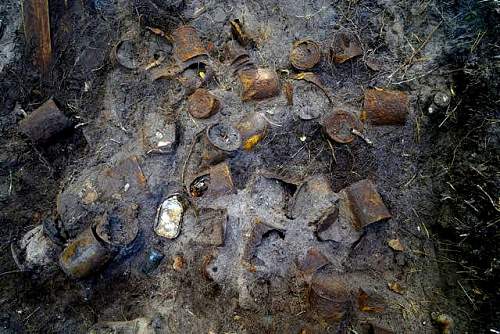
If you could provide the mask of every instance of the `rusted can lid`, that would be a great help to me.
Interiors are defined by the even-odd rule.
[[[240,147],[242,142],[241,137],[239,131],[230,125],[225,123],[217,123],[212,125],[207,128],[207,137],[211,144],[221,150],[230,152],[238,150]]]
[[[319,46],[315,41],[305,39],[307,40],[300,40],[294,43],[292,50],[290,54],[290,61],[293,67],[300,70],[305,70],[310,69],[317,65],[321,59],[321,54]]]
[[[202,88],[200,88],[195,90],[193,94],[189,96],[188,101],[188,110],[189,114],[195,118],[203,119],[211,116],[219,111],[220,107],[220,102],[217,97],[216,97],[207,90]]]
[[[331,139],[339,143],[350,143],[355,139],[355,135],[352,133],[352,129],[360,130],[360,123],[356,117],[352,113],[342,110],[338,110],[329,116],[324,122],[324,127],[325,131]]]

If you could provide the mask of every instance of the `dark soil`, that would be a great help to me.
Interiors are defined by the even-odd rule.
[[[4,232],[0,238],[0,333],[85,333],[99,323],[147,317],[166,333],[364,333],[363,326],[375,320],[397,333],[438,333],[439,324],[434,323],[435,315],[445,313],[454,319],[454,333],[489,333],[500,330],[500,284],[500,229],[499,66],[498,62],[500,7],[493,1],[428,1],[416,4],[400,1],[342,1],[334,6],[324,1],[233,1],[227,4],[198,1],[50,1],[54,54],[50,72],[42,76],[32,61],[33,51],[25,44],[18,1],[6,0],[0,4],[0,176],[0,223]],[[232,274],[221,282],[209,280],[198,269],[225,252],[213,246],[200,245],[182,234],[177,244],[158,239],[150,229],[159,201],[180,181],[184,160],[196,133],[209,123],[194,124],[184,115],[184,90],[174,81],[161,80],[153,82],[142,72],[125,71],[112,61],[112,49],[125,37],[140,41],[151,54],[157,49],[170,53],[168,44],[145,27],[157,27],[168,33],[181,24],[191,24],[199,30],[203,40],[213,42],[213,58],[223,60],[223,43],[230,37],[228,19],[244,18],[257,43],[249,52],[263,66],[275,67],[285,81],[291,40],[308,37],[328,46],[335,31],[348,28],[362,40],[364,56],[339,65],[324,60],[315,70],[334,95],[336,106],[360,110],[365,88],[384,87],[410,92],[412,108],[404,127],[371,127],[366,132],[375,144],[370,147],[359,137],[350,145],[331,145],[318,122],[299,120],[294,109],[282,107],[283,99],[241,106],[225,68],[218,69],[217,80],[207,84],[224,98],[225,107],[215,118],[236,121],[242,111],[274,110],[266,114],[276,125],[251,154],[238,152],[228,159],[240,197],[234,197],[226,207],[234,212],[238,201],[254,197],[255,173],[265,169],[289,181],[324,173],[335,193],[366,177],[374,180],[393,217],[389,222],[370,225],[353,247],[335,243],[320,243],[334,265],[325,272],[335,277],[341,267],[353,282],[375,290],[394,278],[405,283],[407,291],[403,296],[382,290],[387,314],[353,315],[332,327],[308,311],[304,287],[297,283],[286,265],[276,264],[276,269],[285,271],[284,275],[261,275],[250,288],[259,308],[243,308]],[[149,188],[139,196],[141,209],[139,242],[119,255],[100,273],[86,280],[69,279],[61,270],[49,277],[19,270],[11,256],[11,244],[47,219],[59,219],[56,204],[59,195],[73,191],[88,172],[117,163],[124,154],[138,154]],[[76,128],[41,146],[19,133],[18,122],[52,96]],[[173,153],[152,156],[139,150],[135,140],[148,115],[159,110],[178,131]],[[310,245],[294,235],[304,231],[288,227],[285,232],[274,228],[262,235],[261,249],[274,251],[263,255],[286,262]],[[452,97],[449,107],[429,115],[428,108],[435,91],[445,91]],[[149,250],[160,249],[167,257],[151,275],[143,272]],[[248,217],[238,217],[225,247],[238,247]],[[324,95],[312,89],[296,89],[295,99],[320,104]],[[406,252],[397,254],[387,247],[386,240],[397,237],[406,245]],[[172,258],[182,255],[188,269],[178,272],[172,269]],[[374,58],[382,64],[380,71],[370,71],[365,60]],[[287,200],[297,188],[297,184],[283,183]],[[219,273],[239,263],[231,262],[219,265]],[[242,212],[254,212],[242,203]],[[191,228],[187,219],[184,235]]]

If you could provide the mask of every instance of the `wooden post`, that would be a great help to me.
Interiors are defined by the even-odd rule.
[[[25,36],[27,44],[34,52],[34,61],[39,67],[42,74],[46,74],[49,68],[52,58],[51,32],[50,29],[49,0],[22,0],[22,5],[24,29]]]

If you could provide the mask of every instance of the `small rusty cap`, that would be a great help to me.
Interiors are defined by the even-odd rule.
[[[207,128],[207,137],[211,144],[212,144],[219,149],[230,152],[235,151],[239,149],[242,143],[241,137],[239,131],[230,125],[226,123],[217,123],[212,125]]]
[[[329,137],[336,142],[344,144],[352,142],[356,136],[352,133],[352,129],[360,130],[360,122],[352,113],[341,110],[338,110],[329,116],[324,122],[324,128]]]
[[[319,63],[321,59],[321,54],[319,45],[315,42],[311,40],[305,39],[307,40],[300,40],[294,43],[292,50],[290,54],[290,61],[292,66],[299,70],[304,70],[311,69]]]
[[[202,119],[207,118],[218,112],[220,108],[220,103],[219,99],[212,94],[207,90],[202,88],[197,88],[193,94],[189,96],[188,101],[188,110],[189,114],[195,118]]]

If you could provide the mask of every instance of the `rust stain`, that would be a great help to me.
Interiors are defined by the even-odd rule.
[[[363,112],[364,118],[368,119],[373,125],[401,125],[405,124],[408,113],[409,101],[409,97],[407,93],[399,91],[384,90],[378,89],[369,89],[365,91],[364,99]]]

